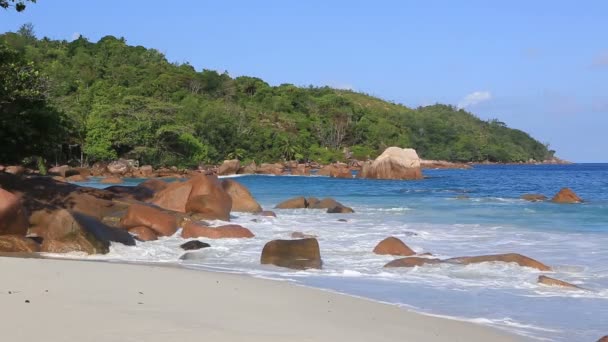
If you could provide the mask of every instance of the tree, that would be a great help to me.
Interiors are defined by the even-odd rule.
[[[17,12],[21,12],[25,10],[27,2],[36,3],[36,0],[0,0],[0,7],[6,9],[11,8],[9,7],[14,7]]]

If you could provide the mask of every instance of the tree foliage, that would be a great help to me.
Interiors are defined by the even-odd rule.
[[[3,132],[22,132],[29,142],[51,139],[44,127],[53,127],[55,120],[70,132],[66,135],[54,135],[67,145],[80,147],[87,162],[108,160],[120,157],[134,158],[145,164],[194,166],[200,163],[217,162],[230,156],[261,162],[285,159],[309,159],[328,162],[344,159],[344,150],[349,149],[356,158],[373,158],[388,146],[414,147],[423,158],[459,161],[493,161],[508,162],[546,159],[553,152],[521,130],[511,129],[499,121],[484,121],[465,111],[440,104],[413,109],[356,92],[325,87],[299,87],[289,84],[273,86],[256,77],[236,77],[210,70],[197,71],[189,64],[170,63],[158,50],[128,45],[124,38],[107,36],[94,43],[82,36],[71,42],[36,38],[32,26],[25,26],[17,32],[0,35],[2,98]],[[12,158],[38,152],[35,143],[24,150],[17,150]],[[15,139],[13,133],[13,141],[1,147],[22,145],[24,139]],[[9,147],[1,157],[7,160]]]

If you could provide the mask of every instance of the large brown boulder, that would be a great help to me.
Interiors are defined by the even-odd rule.
[[[520,198],[527,201],[534,202],[541,202],[547,200],[547,197],[541,194],[525,194],[520,197]]]
[[[276,205],[275,208],[282,209],[294,209],[307,208],[307,202],[306,198],[302,197],[295,197],[297,198],[292,198],[282,202]]]
[[[567,287],[565,288],[581,289],[579,286],[560,280],[546,276],[542,275],[541,274],[538,278],[537,282],[544,285],[550,286]]]
[[[221,202],[214,196],[209,194],[207,195],[202,195],[191,197],[186,204],[186,212],[200,214],[199,217],[203,219],[213,220],[217,219],[220,220],[229,221],[230,219],[231,201]]]
[[[192,191],[193,185],[191,182],[185,181],[187,182],[177,182],[171,183],[164,189],[156,193],[152,201],[152,203],[160,207],[170,210],[180,212],[186,212],[186,205]]]
[[[347,164],[341,163],[333,163],[335,164],[330,164],[323,167],[317,171],[316,175],[324,176],[328,176],[334,178],[352,178],[352,174]]]
[[[170,236],[176,233],[178,227],[175,216],[160,210],[156,208],[139,204],[132,204],[128,209],[125,215],[120,222],[121,226],[127,229],[143,226],[151,229],[159,236]]]
[[[152,193],[156,193],[165,189],[169,186],[169,183],[163,181],[158,179],[149,179],[137,185],[137,187],[142,188],[149,189]]]
[[[144,226],[136,226],[138,227],[133,227],[128,229],[129,233],[133,234],[138,239],[142,241],[153,241],[158,239],[158,237],[155,231],[148,227]]]
[[[299,164],[296,167],[292,168],[291,169],[291,174],[294,175],[310,175],[310,168],[308,167],[304,164]]]
[[[154,170],[152,166],[150,165],[144,165],[140,167],[139,168],[139,175],[140,175],[145,178],[148,178],[153,176]]]
[[[608,342],[608,335],[602,337],[596,342]]]
[[[42,252],[60,253],[73,252],[84,252],[88,254],[103,254],[108,253],[111,242],[118,242],[127,245],[135,245],[135,241],[130,234],[123,230],[107,226],[95,218],[76,212],[61,209],[54,212],[47,226],[42,235],[44,239],[41,248]]]
[[[258,213],[262,211],[262,208],[249,191],[245,186],[235,181],[230,179],[222,180],[222,187],[231,198],[232,200],[232,211],[239,212],[247,212]]]
[[[441,260],[437,259],[426,258],[416,257],[408,257],[394,260],[386,264],[384,267],[414,267],[421,266],[429,264],[438,264],[442,262]]]
[[[415,150],[413,149],[404,149],[397,147],[389,147],[369,165],[363,165],[361,172],[361,177],[365,178],[380,179],[403,179],[407,180],[423,178],[420,165],[420,160]]]
[[[321,269],[322,263],[318,241],[314,238],[308,238],[296,240],[274,240],[265,244],[261,256],[261,264],[272,264],[277,266],[295,269],[307,269],[312,268]]]
[[[377,244],[373,251],[375,254],[384,255],[406,256],[410,256],[416,253],[410,248],[401,240],[395,237],[390,236],[386,238]]]
[[[256,169],[256,173],[261,174],[267,174],[280,175],[282,174],[284,170],[284,166],[282,164],[278,163],[273,164],[263,163]]]
[[[115,176],[112,176],[104,178],[100,181],[100,183],[105,184],[119,184],[123,183],[123,179],[119,177]]]
[[[224,189],[219,179],[215,176],[208,176],[202,174],[191,178],[188,182],[192,184],[192,190],[188,201],[186,205],[186,212],[191,212],[204,214],[206,219],[218,219],[228,221],[230,212],[232,208],[232,200],[230,196]]]
[[[563,203],[567,204],[576,203],[581,203],[584,201],[569,188],[563,188],[552,198],[552,202],[557,203]]]
[[[109,173],[113,175],[123,175],[129,172],[131,168],[129,163],[128,161],[123,159],[119,159],[108,164],[106,168]]]
[[[528,267],[537,269],[543,271],[549,271],[552,269],[550,267],[538,261],[523,255],[515,253],[509,253],[507,254],[488,255],[468,257],[470,256],[463,257],[451,258],[446,260],[446,262],[451,263],[465,264],[466,265],[474,263],[493,262],[497,262],[516,263],[523,267]]]
[[[204,237],[213,239],[230,238],[249,238],[254,237],[254,234],[247,228],[237,225],[227,225],[216,227],[210,227],[202,224],[191,222],[186,222],[182,230],[182,238],[195,238]]]
[[[89,178],[80,174],[76,174],[65,178],[66,181],[71,182],[85,182],[89,180]]]
[[[243,166],[238,170],[238,174],[255,174],[257,170],[257,166],[255,162],[256,161],[254,161],[249,164],[244,166]]]
[[[328,209],[333,208],[337,206],[341,206],[342,204],[332,198],[325,198],[321,200],[317,200],[316,198],[310,198],[307,202],[307,207],[311,209]]]
[[[352,208],[344,206],[340,204],[332,208],[328,208],[326,212],[329,213],[336,213],[341,214],[354,213],[354,211]]]
[[[15,253],[13,252],[22,253],[31,253],[40,251],[40,246],[35,242],[31,239],[23,236],[17,235],[2,235],[0,238],[0,252],[5,253]]]
[[[12,193],[0,188],[0,235],[18,235],[25,236],[28,228],[28,221],[25,210],[20,198]]]
[[[237,158],[232,160],[225,160],[219,168],[218,171],[218,175],[231,175],[235,174],[239,171],[240,167],[240,162]]]

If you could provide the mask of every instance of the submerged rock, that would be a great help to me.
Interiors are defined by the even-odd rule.
[[[277,217],[276,213],[272,211],[263,211],[258,213],[259,216],[272,217]]]
[[[318,241],[314,238],[307,238],[296,240],[274,240],[266,243],[263,249],[260,260],[261,264],[272,264],[276,266],[295,269],[308,269],[313,268],[320,269],[322,264]]]
[[[100,183],[105,184],[119,184],[123,183],[123,179],[119,177],[114,176],[110,176],[110,177],[103,178],[100,182]]]
[[[291,238],[296,239],[313,238],[317,238],[317,236],[312,234],[308,234],[301,232],[297,231],[291,233]]]
[[[350,213],[354,213],[354,211],[352,208],[344,206],[340,204],[332,208],[327,209],[327,213],[338,213],[343,214]]]
[[[196,250],[209,247],[211,246],[208,243],[202,242],[198,240],[191,240],[179,246],[184,250]]]
[[[528,267],[537,269],[543,271],[549,271],[552,269],[550,267],[538,261],[523,255],[515,253],[510,253],[506,254],[488,255],[468,257],[470,256],[463,257],[459,257],[447,259],[446,262],[451,263],[455,263],[462,264],[466,265],[475,263],[492,262],[497,262],[516,263],[523,267]]]
[[[525,194],[520,197],[520,198],[527,201],[534,202],[539,202],[547,200],[547,197],[541,194]]]
[[[409,256],[416,254],[413,250],[406,245],[403,241],[395,237],[390,236],[386,238],[377,244],[373,251],[375,254],[384,255]]]
[[[552,198],[552,202],[557,203],[573,204],[574,203],[581,203],[584,201],[569,188],[563,188]]]
[[[569,288],[578,289],[583,289],[578,286],[564,281],[549,277],[548,276],[540,275],[537,281],[538,283],[550,286],[556,286]]]
[[[277,204],[275,208],[282,209],[294,209],[307,208],[307,202],[305,198],[303,197],[297,197],[295,198],[289,199],[278,204]]]
[[[394,260],[386,264],[384,267],[390,268],[391,267],[414,267],[421,266],[429,264],[438,264],[442,262],[441,260],[437,259],[428,258],[414,257],[403,258]]]
[[[239,225],[227,225],[215,227],[211,227],[193,222],[186,222],[182,230],[182,238],[193,238],[204,237],[213,239],[232,238],[251,238],[255,235],[248,229]]]

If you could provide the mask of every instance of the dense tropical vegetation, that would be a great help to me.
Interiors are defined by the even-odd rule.
[[[211,70],[198,71],[187,63],[171,63],[158,50],[128,45],[124,39],[107,36],[94,43],[81,36],[72,42],[36,38],[32,25],[25,25],[17,32],[0,34],[0,162],[15,162],[27,157],[40,156],[51,162],[69,160],[87,163],[125,157],[139,160],[142,164],[192,166],[233,158],[261,161],[304,159],[326,162],[346,159],[344,151],[359,159],[374,157],[388,146],[414,147],[423,158],[457,161],[490,161],[509,162],[546,159],[554,153],[524,132],[509,128],[498,120],[484,121],[463,110],[440,104],[413,109],[356,92],[325,87],[298,87],[291,84],[272,86],[258,78],[241,76],[236,78]]]

